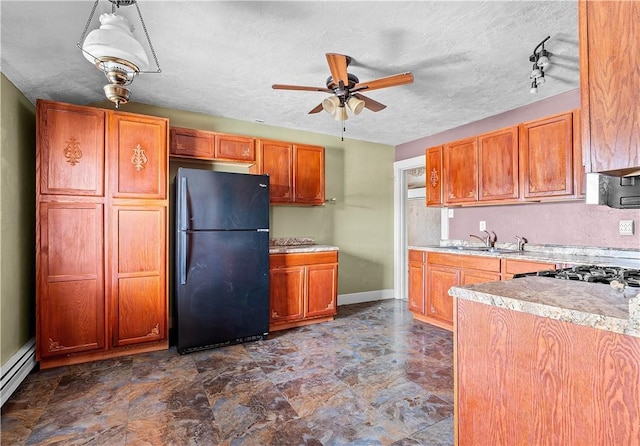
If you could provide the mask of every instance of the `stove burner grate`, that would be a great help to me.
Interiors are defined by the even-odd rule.
[[[614,267],[590,265],[580,265],[572,267],[554,270],[547,270],[536,272],[515,274],[514,278],[530,276],[539,276],[596,283],[613,284],[619,283],[631,287],[640,287],[640,269],[631,269],[619,267]]]

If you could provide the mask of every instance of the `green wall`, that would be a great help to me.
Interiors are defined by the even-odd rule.
[[[1,109],[0,118],[1,137],[0,142],[1,163],[0,168],[0,361],[2,366],[35,335],[35,160],[35,108],[9,80],[2,74],[0,84]]]
[[[335,197],[337,201],[317,207],[271,206],[271,237],[283,237],[302,236],[315,238],[317,243],[339,246],[339,294],[393,289],[393,166],[395,151],[393,146],[348,139],[341,141],[339,128],[332,119],[319,115],[313,119],[325,119],[329,130],[334,129],[337,136],[325,135],[218,117],[138,103],[130,103],[121,107],[121,111],[144,114],[169,118],[170,125],[324,146],[325,150],[326,199]],[[349,126],[367,125],[364,115],[347,122],[347,135]],[[113,104],[107,101],[92,105],[113,110]],[[178,164],[172,161],[171,172],[172,182]],[[215,170],[227,170],[228,166],[219,166]],[[200,167],[212,168],[201,163]]]

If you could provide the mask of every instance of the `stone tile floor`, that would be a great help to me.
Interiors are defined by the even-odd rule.
[[[4,445],[262,445],[453,445],[453,348],[451,332],[413,320],[403,300],[390,300],[341,306],[335,321],[272,333],[268,340],[180,355],[172,348],[167,351],[137,355],[31,373],[2,408],[0,442]]]

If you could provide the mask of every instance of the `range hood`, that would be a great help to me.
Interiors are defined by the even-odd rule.
[[[598,204],[620,209],[640,209],[640,175],[634,176],[619,177],[596,173],[587,173],[586,195],[586,204]]]

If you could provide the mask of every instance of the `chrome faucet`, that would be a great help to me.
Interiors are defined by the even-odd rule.
[[[495,232],[491,231],[491,233],[487,232],[489,231],[484,230],[483,232],[487,235],[483,238],[472,234],[469,236],[475,238],[483,242],[483,244],[487,247],[493,248],[497,239]]]
[[[518,251],[523,251],[524,249],[524,244],[527,243],[527,239],[523,237],[517,236],[515,236]]]

